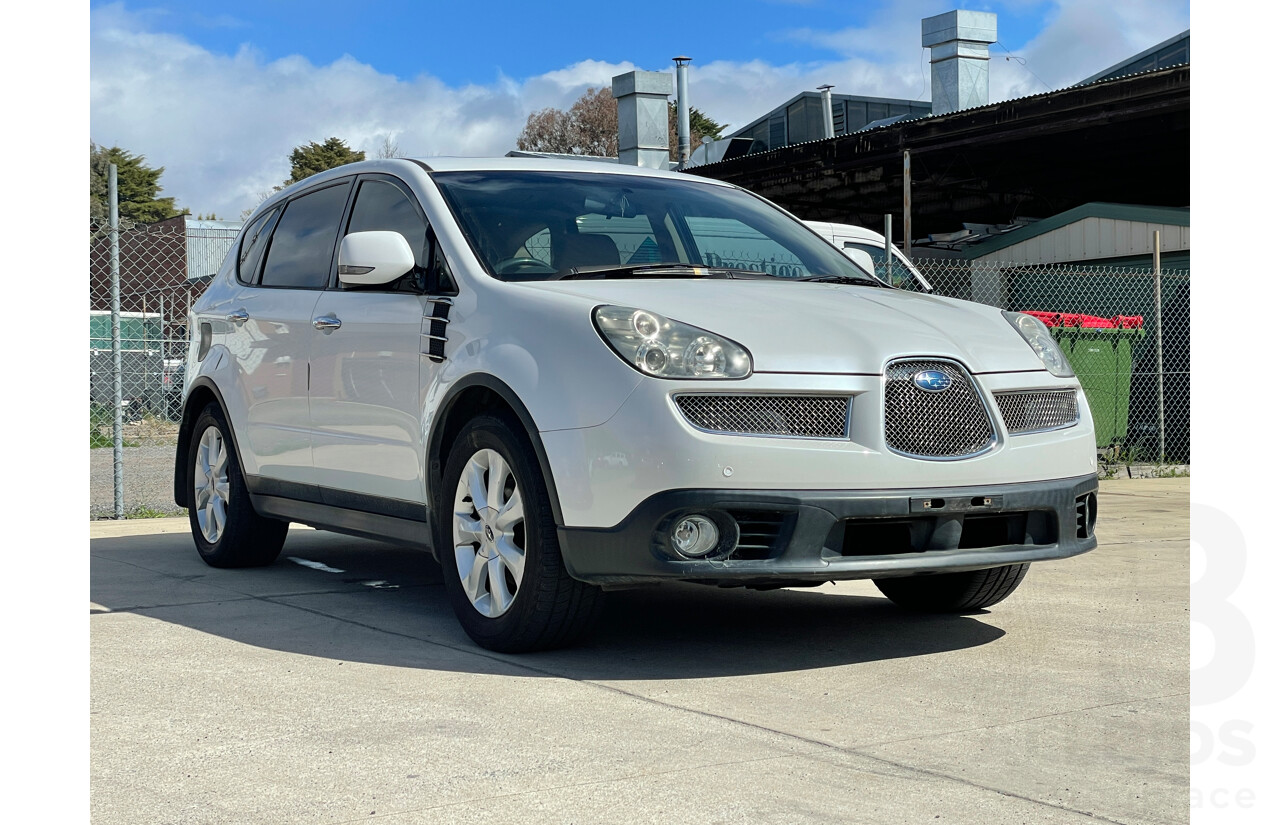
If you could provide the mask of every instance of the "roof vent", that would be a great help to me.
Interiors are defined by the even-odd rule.
[[[618,162],[622,164],[661,169],[669,168],[668,98],[672,90],[672,74],[636,70],[612,77],[612,92],[618,103]]]

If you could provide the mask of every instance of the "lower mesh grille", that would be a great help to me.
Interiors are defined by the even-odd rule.
[[[847,425],[850,399],[846,397],[821,395],[725,394],[682,394],[675,396],[676,404],[689,423],[700,429],[725,434],[764,435],[835,439],[848,437]]]
[[[967,372],[954,362],[935,360],[911,360],[891,363],[886,372],[885,395],[885,438],[890,449],[914,457],[937,459],[965,458],[985,452],[995,444],[995,432],[987,409]]]
[[[1023,391],[996,393],[995,397],[1008,431],[1012,434],[1021,434],[1067,427],[1079,422],[1079,414],[1076,392],[1072,390],[1058,391]]]

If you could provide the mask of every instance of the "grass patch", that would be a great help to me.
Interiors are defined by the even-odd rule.
[[[167,511],[154,508],[144,505],[138,505],[125,511],[124,516],[125,519],[141,519],[166,518],[186,515],[187,511],[183,509],[172,511]]]
[[[90,403],[90,448],[113,447],[113,436],[114,416],[112,407],[104,404]],[[127,439],[122,439],[122,447],[134,447],[139,446],[138,442]]]

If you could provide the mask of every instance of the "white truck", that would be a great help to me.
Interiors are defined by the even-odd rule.
[[[806,221],[806,225],[836,247],[857,264],[881,280],[893,286],[913,291],[932,292],[933,288],[919,271],[896,247],[890,246],[893,261],[891,269],[886,273],[885,260],[886,241],[885,236],[872,230],[854,225],[838,223]]]

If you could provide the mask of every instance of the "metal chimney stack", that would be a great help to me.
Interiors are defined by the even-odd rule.
[[[821,96],[823,111],[824,137],[831,138],[835,137],[831,90],[833,87],[830,83],[817,88],[821,91]]]
[[[989,101],[989,45],[997,40],[995,13],[958,10],[922,19],[922,45],[931,49],[931,71],[932,113],[936,115],[986,105]]]
[[[669,109],[668,98],[671,92],[671,74],[663,72],[652,72],[636,70],[612,77],[612,91],[618,106],[618,139],[619,163],[657,169],[669,169]]]
[[[689,160],[691,151],[690,120],[690,113],[688,95],[687,66],[691,59],[686,56],[677,56],[672,59],[676,64],[676,84],[678,127],[678,150],[677,157],[679,164],[679,168],[683,168]]]

